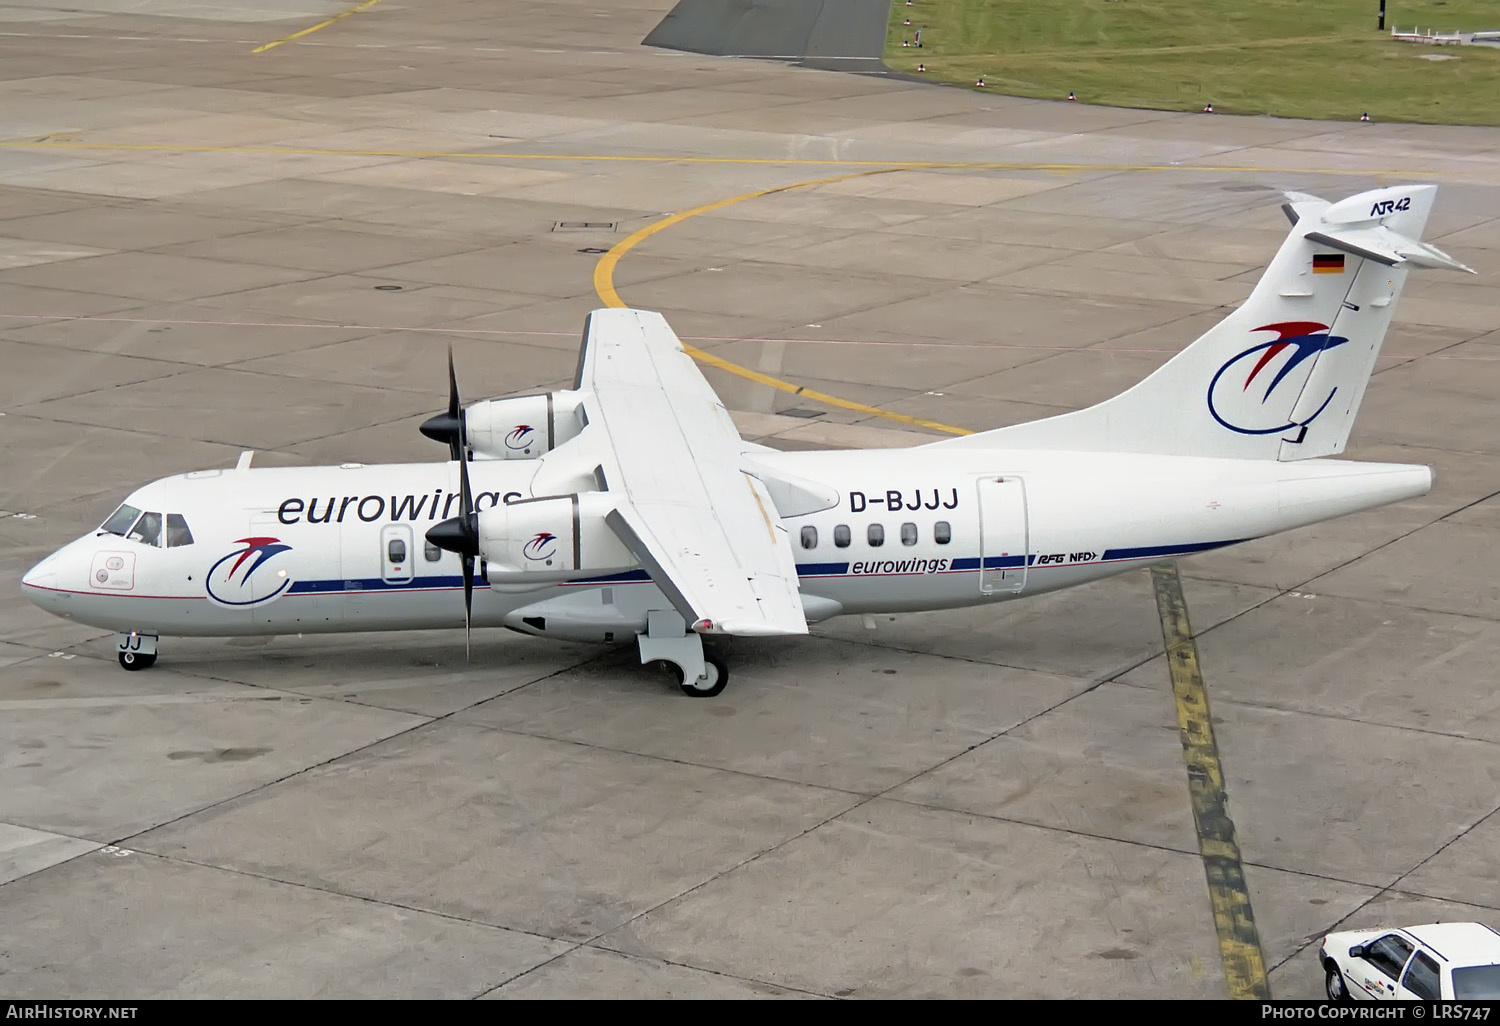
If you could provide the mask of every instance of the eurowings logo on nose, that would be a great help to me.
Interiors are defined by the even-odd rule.
[[[277,598],[291,586],[293,580],[284,568],[275,574],[268,571],[256,577],[257,572],[278,554],[289,551],[292,547],[273,537],[258,536],[240,539],[235,543],[245,547],[231,552],[214,563],[206,578],[206,590],[211,599],[225,605],[240,607],[256,605]]]
[[[506,447],[514,451],[523,451],[530,446],[534,429],[527,425],[519,425],[506,435],[504,440]]]
[[[1220,425],[1235,432],[1252,436],[1279,433],[1310,424],[1329,405],[1338,387],[1333,388],[1310,417],[1294,422],[1290,417],[1318,354],[1348,342],[1346,337],[1329,335],[1327,325],[1307,320],[1268,324],[1253,330],[1277,332],[1277,338],[1256,344],[1232,357],[1216,372],[1207,391],[1209,411]]]
[[[544,560],[549,559],[555,554],[557,540],[556,536],[548,532],[538,532],[523,548],[523,555],[529,560]]]

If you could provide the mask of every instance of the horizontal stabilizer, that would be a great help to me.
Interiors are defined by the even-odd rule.
[[[1321,231],[1309,231],[1305,236],[1308,240],[1348,254],[1391,266],[1407,262],[1422,268],[1457,270],[1473,274],[1477,272],[1430,245],[1404,236],[1382,225],[1371,227],[1350,228],[1326,226]]]

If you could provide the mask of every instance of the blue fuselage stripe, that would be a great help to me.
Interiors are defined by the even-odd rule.
[[[1185,556],[1239,543],[1234,540],[1158,546],[1125,547],[1105,550],[1098,559],[1079,563],[1037,565],[1035,556],[962,557],[950,560],[945,573],[978,571],[982,565],[984,569],[1012,569],[1030,565],[1035,569],[1051,569],[1056,567]],[[314,595],[343,593],[462,588],[462,577],[457,575],[415,576],[407,580],[363,579],[306,580],[294,582],[288,590],[291,595]],[[861,577],[886,576],[876,571],[851,576],[849,562],[800,563],[796,567],[799,578]],[[652,579],[647,571],[638,569],[604,576],[576,579],[566,582],[570,586],[600,586],[613,584],[646,583]],[[475,586],[482,588],[489,586],[483,577],[476,577]],[[879,566],[880,560],[865,560],[862,566]],[[902,576],[898,570],[888,576]]]
[[[1101,558],[1106,562],[1111,561],[1171,557],[1188,555],[1239,543],[1248,539],[1164,546],[1153,546],[1107,549]]]

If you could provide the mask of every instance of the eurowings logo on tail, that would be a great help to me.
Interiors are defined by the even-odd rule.
[[[240,539],[235,544],[245,546],[224,556],[214,563],[206,578],[206,589],[210,598],[221,604],[239,607],[256,605],[277,598],[291,586],[292,578],[284,569],[278,573],[266,572],[257,577],[256,573],[271,559],[281,553],[290,551],[292,547],[273,537],[260,536]]]
[[[1292,422],[1291,414],[1318,354],[1348,342],[1346,337],[1328,335],[1328,325],[1307,321],[1269,323],[1253,331],[1276,331],[1277,338],[1257,344],[1239,353],[1223,364],[1213,377],[1207,392],[1208,407],[1215,420],[1228,430],[1247,435],[1263,435],[1283,432],[1309,424],[1327,408],[1338,388],[1333,388],[1312,415],[1299,422]],[[1301,373],[1293,374],[1301,366]]]
[[[534,429],[528,425],[519,425],[505,436],[504,444],[513,451],[524,451],[530,446]]]

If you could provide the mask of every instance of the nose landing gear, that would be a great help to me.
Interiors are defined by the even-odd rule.
[[[129,671],[136,671],[150,668],[156,661],[157,636],[133,632],[116,634],[117,657],[121,667]]]

